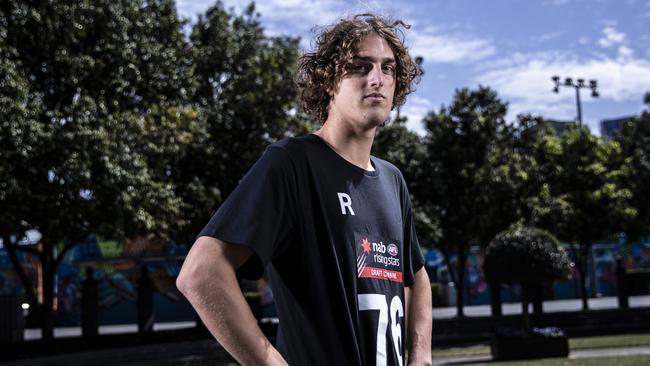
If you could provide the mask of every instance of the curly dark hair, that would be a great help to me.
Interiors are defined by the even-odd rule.
[[[324,28],[316,38],[314,51],[305,53],[300,59],[298,77],[298,85],[301,90],[301,100],[304,111],[322,123],[327,119],[330,99],[330,91],[335,91],[340,81],[346,74],[352,65],[352,61],[360,41],[368,35],[374,33],[385,39],[393,51],[396,62],[395,80],[396,84],[392,108],[403,105],[407,95],[414,91],[414,84],[418,82],[421,72],[419,66],[409,54],[407,49],[404,45],[402,28],[409,29],[409,25],[400,20],[390,20],[374,14],[368,13],[344,19],[332,26]]]

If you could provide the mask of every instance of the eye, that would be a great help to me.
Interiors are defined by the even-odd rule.
[[[354,63],[349,66],[349,72],[354,73],[367,73],[370,69],[371,65],[370,68],[367,64],[363,63]]]
[[[382,70],[385,74],[390,75],[394,75],[395,73],[395,65],[393,64],[386,64],[382,66]]]

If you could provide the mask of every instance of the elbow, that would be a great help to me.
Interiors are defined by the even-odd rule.
[[[182,277],[182,273],[179,273],[179,274],[176,279],[175,283],[177,288],[181,293],[185,294],[185,293],[187,286],[186,281],[187,283],[187,281],[183,275]]]
[[[196,253],[190,253],[185,259],[180,271],[176,279],[176,286],[181,293],[188,299],[190,294],[196,291],[197,288],[201,286],[201,283],[206,272],[210,268],[203,268],[203,263],[199,260],[196,259],[201,257],[194,254]]]
[[[175,281],[177,289],[186,297],[190,291],[190,290],[193,285],[191,276],[187,275],[184,267],[183,266],[180,272]]]
[[[179,274],[176,280],[176,287],[189,301],[192,294],[200,294],[210,290],[207,287],[212,288],[236,283],[236,279],[235,270],[250,254],[237,248],[228,246],[224,243],[215,239],[207,237],[200,237],[193,245],[185,259]]]

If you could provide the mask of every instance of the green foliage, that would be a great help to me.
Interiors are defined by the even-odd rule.
[[[166,183],[156,178],[159,173],[149,163],[157,158],[144,149],[142,130],[142,115],[154,114],[161,103],[182,104],[187,87],[186,46],[173,1],[135,1],[131,2],[87,1],[51,4],[8,1],[2,5],[3,47],[9,54],[7,62],[12,68],[16,86],[22,82],[21,95],[24,101],[13,105],[29,106],[29,119],[2,118],[12,135],[3,135],[2,155],[13,157],[20,149],[26,153],[19,159],[7,159],[2,167],[9,179],[20,183],[17,189],[2,189],[2,195],[9,208],[2,218],[3,236],[22,232],[24,226],[39,228],[47,241],[72,243],[93,230],[113,237],[143,232],[166,235],[170,226],[182,223],[179,216],[182,203]],[[162,143],[151,138],[149,144]],[[3,90],[3,98],[12,95]]]
[[[616,142],[620,145],[624,161],[622,165],[624,179],[622,184],[633,193],[632,205],[638,214],[626,231],[629,238],[633,238],[650,234],[650,186],[646,183],[650,181],[650,113],[645,111],[637,118],[626,123],[617,137]]]
[[[549,284],[558,279],[567,278],[570,271],[571,264],[566,252],[560,247],[556,238],[548,232],[540,229],[518,226],[498,234],[487,247],[484,262],[484,272],[489,283],[519,283],[525,285],[532,285]]]
[[[191,33],[191,57],[195,66],[193,76],[196,86],[194,101],[203,108],[211,140],[202,162],[211,166],[208,172],[201,166],[201,174],[206,174],[212,179],[218,181],[223,192],[228,193],[236,186],[240,178],[259,157],[267,145],[283,137],[306,132],[310,124],[297,110],[297,91],[294,83],[298,54],[298,38],[266,37],[252,5],[241,15],[237,16],[225,11],[221,2],[207,10],[206,16],[200,16]]]
[[[623,185],[626,167],[623,163],[622,153],[619,142],[603,140],[590,133],[588,129],[571,128],[560,136],[546,131],[540,134],[532,150],[536,163],[529,166],[528,174],[536,179],[537,194],[530,197],[531,213],[530,221],[535,225],[551,231],[564,241],[589,245],[594,242],[611,236],[623,230],[626,224],[636,216],[636,210],[631,206],[632,192]]]
[[[464,248],[471,242],[486,244],[498,232],[508,227],[517,217],[516,192],[517,180],[521,179],[509,163],[509,157],[513,155],[512,128],[505,123],[507,105],[497,98],[496,93],[488,88],[482,87],[474,91],[464,89],[457,91],[451,106],[429,114],[425,120],[428,133],[424,140],[426,159],[421,170],[419,186],[415,193],[417,200],[423,204],[429,216],[439,223],[442,237],[441,245]]]
[[[51,310],[52,296],[50,285],[57,264],[65,251],[91,232],[114,239],[142,235],[190,241],[266,145],[282,137],[306,131],[310,124],[296,109],[296,92],[293,81],[298,50],[298,39],[266,37],[252,6],[241,16],[234,16],[218,3],[194,25],[188,43],[172,0],[45,2],[9,1],[0,4],[0,154],[3,160],[0,169],[0,235],[7,244],[11,235],[21,235],[26,228],[38,228],[43,234],[44,250],[38,254],[44,266],[46,312]],[[54,243],[63,243],[58,259],[54,253]]]
[[[572,123],[567,130],[558,136],[551,129],[542,129],[532,136],[521,135],[521,150],[530,156],[524,170],[529,178],[529,183],[523,196],[524,215],[522,220],[534,226],[548,230],[563,241],[578,244],[577,249],[570,247],[576,260],[576,269],[580,273],[583,307],[587,308],[586,278],[584,274],[586,270],[590,245],[598,241],[614,237],[630,227],[637,214],[637,210],[632,204],[632,191],[625,186],[629,169],[624,162],[624,155],[618,142],[605,140],[593,135],[587,128],[578,128]]]
[[[3,236],[21,232],[26,227],[37,227],[52,241],[73,242],[90,231],[113,238],[146,234],[190,240],[222,200],[236,185],[239,179],[269,143],[288,135],[305,132],[311,124],[296,109],[296,91],[293,83],[298,45],[298,39],[266,37],[252,6],[240,17],[228,12],[218,2],[193,26],[189,43],[185,40],[173,1],[157,0],[118,2],[102,0],[52,4],[6,1],[1,8],[2,93],[0,103],[3,124],[0,149],[5,162],[0,169],[3,206],[9,208],[1,213]]]
[[[505,122],[507,107],[497,96],[496,92],[486,87],[471,91],[467,89],[457,90],[450,108],[442,107],[439,112],[431,112],[425,119],[427,134],[424,140],[426,159],[420,171],[419,181],[413,193],[422,210],[425,223],[438,231],[440,240],[436,243],[449,265],[452,250],[458,254],[456,270],[450,272],[457,287],[456,300],[458,315],[463,316],[463,301],[466,251],[470,244],[486,244],[500,231],[508,227],[518,219],[518,201],[517,188],[522,177],[510,162],[510,158],[515,152],[513,141],[514,129]]]

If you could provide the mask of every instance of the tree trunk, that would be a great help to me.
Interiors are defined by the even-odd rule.
[[[501,316],[502,314],[501,288],[501,283],[489,283],[490,292],[491,308],[491,312],[492,316]]]
[[[585,265],[586,261],[585,258],[587,250],[585,244],[580,243],[578,249],[576,250],[574,245],[569,245],[569,247],[574,256],[575,260],[575,264],[576,270],[578,274],[578,280],[580,287],[580,293],[582,304],[582,310],[588,310],[588,304],[586,286]]]
[[[530,287],[522,283],[521,285],[522,299],[521,303],[522,305],[522,312],[523,328],[526,333],[531,333],[531,327],[529,313],[528,309],[529,305],[530,293]]]
[[[580,279],[581,290],[582,310],[589,310],[588,302],[587,285],[586,287],[587,281],[586,271],[588,260],[588,248],[586,244],[580,243],[580,258],[576,261],[579,263],[578,268]]]
[[[458,282],[456,285],[456,299],[457,317],[464,317],[464,311],[463,307],[464,303],[464,289],[465,269],[466,255],[464,246],[460,246],[458,251],[457,270],[457,274]]]
[[[621,258],[617,256],[616,263],[616,273],[617,293],[618,305],[620,309],[629,309],[629,300],[628,296],[626,272]]]
[[[53,246],[48,242],[44,241],[42,242],[43,250],[42,273],[43,293],[43,306],[42,339],[45,340],[52,340],[54,337],[54,314],[53,314],[55,275]]]
[[[543,313],[543,303],[544,293],[545,287],[541,285],[535,285],[532,290],[532,295],[533,313],[535,313],[539,314]]]

